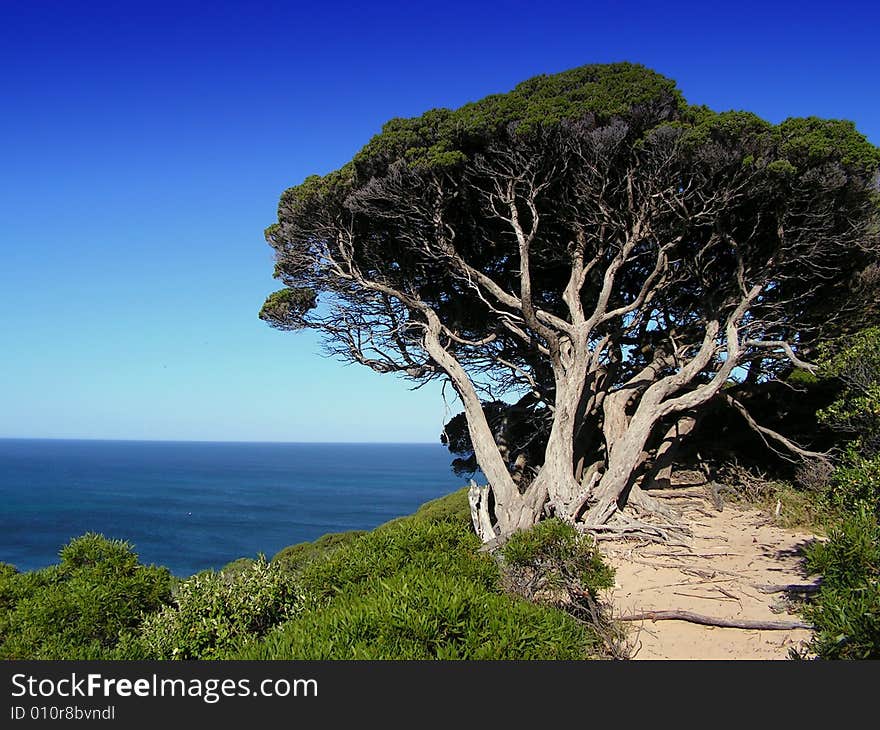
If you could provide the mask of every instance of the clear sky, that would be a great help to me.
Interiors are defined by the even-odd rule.
[[[772,121],[807,115],[852,119],[874,144],[880,144],[880,62],[877,55],[878,5],[867,2],[556,2],[263,2],[0,0],[0,437],[312,441],[436,441],[445,416],[439,386],[410,392],[404,382],[323,358],[314,335],[275,332],[256,318],[261,302],[273,288],[271,252],[262,237],[284,188],[344,164],[392,116],[414,116],[434,106],[453,107],[510,88],[525,78],[590,63],[632,60],[674,78],[689,101],[720,109],[749,109]]]

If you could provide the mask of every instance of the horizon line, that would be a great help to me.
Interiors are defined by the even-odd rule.
[[[80,437],[44,437],[22,436],[0,436],[0,441],[74,441],[132,443],[191,443],[214,444],[257,444],[304,445],[436,445],[443,446],[442,442],[438,441],[307,441],[253,440],[239,440],[231,439],[227,440],[207,439],[146,439],[124,438]]]

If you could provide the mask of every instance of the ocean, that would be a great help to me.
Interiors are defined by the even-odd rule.
[[[181,578],[209,568],[216,569],[239,557],[271,556],[287,545],[314,540],[325,533],[372,528],[395,517],[413,512],[420,504],[456,490],[466,483],[450,470],[451,455],[441,444],[354,444],[181,442],[0,439],[0,561],[14,565],[20,570],[33,570],[57,562],[59,549],[73,537],[92,531],[131,542],[143,563],[164,565]]]

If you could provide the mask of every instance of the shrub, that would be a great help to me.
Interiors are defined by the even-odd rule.
[[[532,598],[539,592],[564,590],[569,593],[585,594],[595,598],[599,590],[613,586],[614,570],[604,563],[600,554],[589,537],[578,533],[572,526],[554,518],[540,523],[528,530],[514,533],[503,547],[501,553],[509,576],[519,587],[518,591]]]
[[[554,518],[540,523],[528,530],[514,533],[499,552],[502,568],[502,583],[506,590],[529,600],[557,608],[569,614],[579,621],[589,625],[593,633],[600,638],[605,652],[618,659],[629,658],[634,646],[628,641],[625,630],[612,620],[608,605],[598,598],[600,590],[613,587],[614,570],[605,564],[591,537],[578,533],[572,526]]]
[[[827,408],[818,413],[820,421],[840,431],[848,433],[855,437],[857,449],[868,458],[880,452],[880,327],[872,327],[854,335],[827,343],[820,350],[820,373],[825,377],[837,378],[845,385],[840,397]]]
[[[372,580],[358,590],[346,592],[321,609],[308,612],[235,655],[236,659],[357,659],[361,660],[490,659],[584,659],[595,647],[595,638],[586,627],[564,613],[491,591],[484,585],[446,574],[405,570],[387,578]]]
[[[285,547],[274,556],[271,562],[289,572],[295,572],[310,562],[340,547],[348,544],[365,534],[365,531],[347,531],[349,532],[325,534],[314,542],[305,542]]]
[[[327,534],[312,542],[301,543],[289,546],[281,550],[272,558],[272,562],[281,566],[286,570],[293,572],[299,571],[311,562],[326,556],[340,548],[351,544],[369,534],[365,531],[347,531],[349,532]],[[425,503],[413,514],[396,518],[376,529],[381,530],[400,525],[433,522],[453,522],[463,526],[470,526],[470,512],[467,496],[467,487],[453,493]]]
[[[251,558],[242,557],[232,561],[220,568],[219,572],[227,577],[231,577],[237,575],[250,569],[257,561]],[[209,573],[212,571],[203,571]]]
[[[426,574],[430,573],[443,574],[473,581],[489,588],[497,585],[498,571],[493,559],[476,552],[481,543],[468,526],[449,521],[434,522],[417,520],[405,520],[378,528],[339,550],[333,552],[305,566],[298,575],[304,588],[318,598],[327,599],[343,591],[358,589],[361,584],[390,577],[406,569]]]
[[[807,492],[816,495],[823,495],[829,489],[834,466],[829,459],[823,457],[803,460],[795,469],[794,474],[795,484]]]
[[[817,629],[809,648],[819,657],[825,659],[880,659],[880,527],[875,513],[863,508],[857,512],[847,516],[832,531],[827,543],[817,543],[807,551],[807,567],[811,572],[823,574],[823,582],[818,596],[804,611],[806,617]]]
[[[849,512],[855,512],[863,508],[880,513],[880,455],[867,458],[858,453],[854,448],[850,448],[844,457],[842,462],[831,475],[831,485],[830,498],[835,506]]]
[[[470,506],[468,500],[468,488],[466,487],[450,494],[425,503],[412,515],[400,519],[418,521],[434,521],[449,520],[469,525],[471,524]]]
[[[170,600],[171,577],[168,569],[141,565],[129,543],[90,533],[73,540],[60,551],[61,564],[28,573],[18,573],[6,565],[0,571],[0,659],[106,659],[123,632],[137,628],[145,613],[157,610]]]
[[[503,592],[499,564],[487,553],[479,552],[480,542],[471,529],[465,490],[428,504],[413,515],[395,520],[322,555],[302,566],[296,576],[311,599],[302,613],[260,639],[226,653],[226,657],[240,659],[581,659],[600,652],[601,643],[593,629],[555,607],[534,604]],[[590,576],[591,584],[599,585],[600,568],[596,563],[573,561]],[[596,558],[587,542],[576,541],[576,556]]]
[[[127,637],[120,645],[115,658],[138,659],[212,659],[246,638],[263,635],[271,628],[294,615],[302,603],[302,596],[291,576],[278,567],[260,559],[245,569],[231,574],[208,572],[197,575],[179,584],[172,604],[146,618],[138,633]]]

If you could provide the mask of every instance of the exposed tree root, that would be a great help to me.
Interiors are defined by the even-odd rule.
[[[659,501],[636,485],[630,492],[627,504],[639,517],[633,517],[628,512],[616,511],[608,521],[603,523],[591,522],[587,513],[587,520],[577,527],[583,532],[589,533],[600,539],[622,538],[646,540],[650,542],[690,547],[686,541],[693,533],[682,521],[682,516],[679,511]]]
[[[812,629],[812,625],[798,621],[765,621],[741,619],[728,619],[711,617],[687,611],[673,610],[663,610],[659,611],[650,611],[627,616],[620,616],[616,619],[620,621],[663,620],[680,620],[703,625],[751,630],[779,630]]]
[[[637,485],[632,488],[627,504],[644,513],[657,515],[673,522],[680,520],[681,516],[680,512],[673,508],[662,503]]]
[[[589,533],[599,538],[603,537],[607,538],[612,537],[647,540],[668,545],[672,544],[684,547],[689,547],[685,541],[691,534],[689,529],[681,523],[657,523],[634,519],[618,513],[607,523],[598,525],[587,523],[577,526],[582,532]]]

